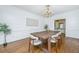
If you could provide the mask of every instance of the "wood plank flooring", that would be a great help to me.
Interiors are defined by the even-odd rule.
[[[5,49],[1,44],[0,47],[0,53],[29,53],[28,50],[29,44],[28,40],[29,42],[29,38],[27,38],[22,40],[21,40],[10,43],[9,43],[7,47]],[[69,38],[65,38],[64,42],[61,47],[62,48],[58,49],[58,53],[79,53],[79,39]],[[36,53],[45,53],[43,51],[37,48],[35,48],[34,51]],[[52,53],[55,53],[55,51],[53,47],[52,49]]]

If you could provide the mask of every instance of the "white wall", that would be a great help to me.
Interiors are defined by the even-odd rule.
[[[3,39],[3,34],[4,33],[0,32],[0,45],[2,43]],[[0,9],[0,23],[1,23],[5,22],[2,20],[2,14],[1,16],[2,12]]]
[[[75,38],[79,38],[79,9],[77,10],[75,10],[67,12],[61,14],[57,14],[53,16],[49,22],[49,24],[50,28],[54,30],[54,20],[58,19],[62,19],[65,18],[66,20],[66,36]]]
[[[18,8],[11,6],[0,6],[0,13],[1,17],[0,18],[0,22],[7,23],[8,24],[12,31],[12,33],[11,34],[7,36],[7,42],[10,42],[22,39],[24,38],[29,37],[30,33],[39,31],[43,30],[43,25],[46,24],[42,22],[44,22],[44,18],[42,17],[31,13]],[[39,26],[36,27],[26,26],[26,20],[27,16],[28,18],[32,18],[35,19],[39,21]],[[0,34],[0,44],[4,43],[3,42],[3,38],[4,39],[2,34]]]

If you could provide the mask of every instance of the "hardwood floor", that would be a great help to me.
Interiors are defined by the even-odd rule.
[[[1,44],[0,47],[0,53],[28,53],[29,41],[28,43],[29,39],[27,38],[22,40],[21,40],[10,43],[9,43],[7,47],[5,49]],[[71,38],[65,38],[64,42],[61,47],[62,48],[58,49],[58,53],[79,53],[79,40]],[[36,47],[34,50],[35,53],[42,53],[44,52]],[[52,48],[52,53],[55,52],[54,48]]]

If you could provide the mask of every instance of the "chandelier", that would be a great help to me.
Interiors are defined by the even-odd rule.
[[[53,15],[53,11],[50,5],[46,5],[44,10],[43,11],[43,16],[47,17],[51,17]]]

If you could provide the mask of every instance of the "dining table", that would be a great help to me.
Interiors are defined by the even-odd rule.
[[[37,37],[43,41],[47,41],[47,46],[48,44],[47,49],[43,49],[47,51],[45,52],[51,52],[51,43],[49,38],[53,35],[57,34],[59,31],[56,31],[50,30],[48,31],[43,31],[31,33],[31,35],[35,36],[36,37]]]

